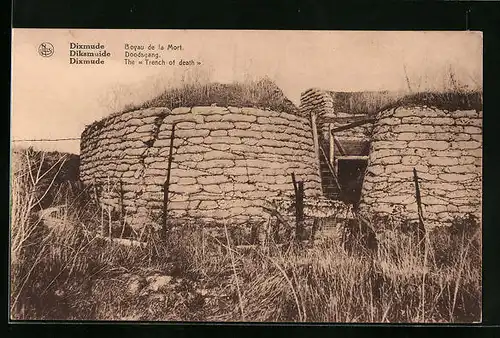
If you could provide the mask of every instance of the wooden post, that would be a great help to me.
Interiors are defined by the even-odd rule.
[[[423,214],[420,191],[419,186],[419,181],[416,169],[414,167],[413,169],[413,173],[415,186],[415,190],[417,206],[419,221],[419,227],[418,231],[419,237],[419,242],[421,246],[425,249],[425,230]]]
[[[334,136],[332,132],[332,125],[330,122],[328,126],[329,130],[329,156],[330,164],[331,164],[333,168],[335,168],[334,157],[334,149],[335,147]]]
[[[168,217],[168,201],[169,187],[171,172],[171,167],[173,156],[173,146],[175,135],[175,123],[172,124],[169,152],[168,163],[168,168],[167,177],[163,187],[164,194],[163,203],[163,218],[162,222],[163,230],[163,236],[169,230],[167,225]]]
[[[338,178],[334,168],[330,165],[329,161],[328,161],[326,152],[322,146],[320,146],[320,150],[322,154],[322,156],[326,159],[326,163],[331,174],[334,179],[334,181],[336,185],[340,192],[342,191],[342,187],[340,186]]]
[[[298,181],[297,184],[297,193],[295,197],[296,217],[296,238],[297,240],[301,240],[303,236],[304,228],[304,186],[303,181]]]
[[[419,221],[419,232],[418,230],[419,238],[419,248],[423,256],[423,269],[421,289],[421,298],[420,307],[422,315],[422,318],[424,318],[425,310],[425,282],[427,263],[428,248],[427,243],[427,236],[424,224],[423,211],[422,212],[421,198],[419,186],[419,182],[417,173],[416,168],[413,168],[414,179],[416,192],[416,200],[418,209]]]
[[[314,148],[317,161],[318,169],[318,177],[322,177],[321,174],[321,169],[320,154],[319,143],[317,127],[317,120],[316,115],[315,113],[311,113],[311,125],[313,134]]]
[[[422,224],[423,222],[423,214],[421,202],[421,197],[420,193],[418,177],[417,172],[415,168],[413,168],[414,179],[415,187],[416,199],[418,211],[419,220]]]
[[[164,184],[163,185],[163,204],[162,223],[163,230],[161,235],[165,235],[168,230],[167,224],[168,216],[168,191],[169,187],[168,180],[165,180]]]

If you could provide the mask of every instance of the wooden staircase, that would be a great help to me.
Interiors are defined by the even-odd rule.
[[[364,131],[357,131],[351,136],[352,132],[346,133],[350,129],[359,127],[374,122],[374,118],[364,114],[342,116],[322,117],[322,125],[317,125],[316,114],[311,114],[311,123],[313,126],[313,135],[315,142],[315,151],[319,159],[319,163],[323,195],[327,198],[332,200],[351,201],[355,200],[362,182],[360,174],[364,172],[368,158],[370,139],[366,136]],[[346,123],[338,126],[338,122]],[[325,126],[328,126],[328,131],[324,130]],[[318,133],[319,128],[322,132]],[[331,162],[335,159],[335,163]]]
[[[336,200],[340,199],[341,195],[341,192],[338,186],[330,165],[329,164],[328,159],[325,155],[326,151],[328,151],[329,144],[326,142],[320,142],[320,145],[324,151],[320,151],[320,167],[322,188],[324,196],[329,199]]]

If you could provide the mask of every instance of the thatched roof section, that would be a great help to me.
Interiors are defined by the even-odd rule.
[[[331,92],[330,90],[329,94],[333,97],[334,111],[353,114],[367,114],[371,115],[383,110],[399,106],[428,106],[450,111],[471,109],[482,110],[482,92],[475,91],[463,92],[425,92],[410,94],[399,92],[382,91],[380,92]]]

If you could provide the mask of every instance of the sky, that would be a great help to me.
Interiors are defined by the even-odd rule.
[[[269,76],[297,106],[303,91],[314,87],[333,91],[408,90],[408,81],[413,90],[444,90],[451,71],[459,82],[473,88],[482,88],[482,32],[455,32],[274,31],[160,30],[78,30],[56,29],[13,29],[12,48],[11,139],[46,139],[79,137],[85,126],[131,104],[138,104],[179,83],[179,79],[188,76],[204,76],[211,81],[226,83]],[[167,66],[126,65],[124,61],[125,44],[133,45],[154,46],[182,45],[182,51],[160,51],[164,60],[194,60],[201,64],[193,66]],[[69,62],[69,42],[84,44],[102,44],[111,55],[103,65],[74,65]],[[16,142],[15,145],[79,153],[79,140],[56,142]],[[42,42],[49,42],[55,47],[52,57],[41,57],[37,51]]]

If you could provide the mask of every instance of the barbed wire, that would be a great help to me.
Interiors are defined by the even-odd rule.
[[[46,139],[16,139],[10,140],[13,142],[49,142],[68,141],[72,141],[79,140],[82,138],[73,137],[69,137],[71,138],[64,138]]]
[[[206,151],[212,151],[217,150],[223,153],[231,154],[237,157],[235,159],[253,160],[258,160],[276,158],[280,158],[280,154],[266,154],[272,156],[263,156],[255,153],[239,151],[232,149],[227,149],[225,150],[212,148],[210,145],[191,142],[188,137],[178,137],[181,141],[181,143],[174,147],[174,151],[172,155],[180,155],[178,152],[182,146],[186,145],[186,144],[199,147]],[[80,140],[80,138],[73,137],[71,138],[41,139],[17,139],[11,141],[13,142],[48,142],[67,141]],[[388,183],[392,184],[391,190],[396,191],[400,191],[404,184],[413,183],[411,179],[398,179]],[[176,165],[181,169],[197,170],[207,175],[213,175],[213,172],[202,168],[187,166],[177,162]],[[467,185],[465,184],[478,179],[473,177],[473,178],[468,179],[461,182],[456,182],[454,183],[465,187]],[[435,180],[422,177],[418,177],[419,182],[420,181],[431,183],[435,183]],[[233,175],[226,175],[229,179]],[[183,153],[183,155],[189,155],[189,153]],[[246,176],[249,176],[248,171]]]

